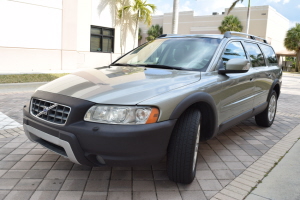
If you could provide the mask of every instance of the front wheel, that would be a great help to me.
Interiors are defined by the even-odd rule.
[[[277,93],[273,90],[269,99],[268,105],[266,109],[261,113],[255,116],[255,120],[257,124],[257,125],[265,127],[269,127],[272,125],[275,118],[277,106]]]
[[[178,120],[174,128],[170,141],[168,148],[167,159],[167,172],[169,179],[175,182],[186,184],[191,183],[194,179],[196,171],[197,158],[198,152],[200,133],[200,124],[201,115],[199,110],[195,108],[190,108],[186,110]]]

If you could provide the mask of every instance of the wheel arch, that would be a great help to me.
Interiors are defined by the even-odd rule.
[[[175,108],[172,113],[170,117],[170,119],[178,119],[185,111],[186,110],[191,107],[195,107],[199,109],[201,114],[201,119],[202,123],[201,128],[201,140],[206,140],[211,138],[217,134],[218,126],[218,118],[217,111],[214,99],[213,100],[212,96],[207,93],[203,92],[197,92],[199,93],[195,93],[188,96],[179,103]]]
[[[268,101],[271,95],[273,90],[277,93],[277,100],[279,98],[280,94],[280,83],[278,79],[275,79],[271,87],[269,92],[267,100],[268,98]]]

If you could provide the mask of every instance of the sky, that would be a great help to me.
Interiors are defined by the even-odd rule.
[[[225,8],[229,8],[234,0],[179,0],[180,2],[179,11],[185,11],[194,10],[196,15],[210,15],[214,12],[218,12],[220,13],[225,11]],[[290,20],[290,27],[295,26],[295,23],[300,23],[300,0],[251,0],[251,6],[256,6],[269,5],[275,9],[281,14],[285,17]],[[160,15],[168,12],[172,12],[173,8],[173,0],[147,0],[147,3],[151,3],[157,5],[157,10],[155,15]],[[237,4],[237,7],[243,7],[248,5],[248,0],[244,0],[242,4],[241,3]]]

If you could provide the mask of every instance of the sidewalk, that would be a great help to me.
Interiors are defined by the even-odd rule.
[[[300,199],[300,177],[299,179],[300,172],[300,168],[299,166],[300,162],[300,158],[299,154],[300,150],[300,141],[298,140],[295,144],[272,171],[268,175],[267,177],[262,180],[262,183],[257,186],[246,199],[247,200],[296,200]],[[294,131],[300,132],[300,126],[297,126]]]

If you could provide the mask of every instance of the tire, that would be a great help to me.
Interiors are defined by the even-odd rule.
[[[277,106],[277,93],[273,90],[271,94],[269,99],[267,108],[261,113],[255,116],[255,120],[257,125],[265,127],[269,127],[272,125],[275,118]]]
[[[197,156],[199,144],[200,132],[200,124],[201,115],[199,110],[195,108],[188,108],[180,117],[177,122],[175,126],[169,143],[167,155],[167,173],[170,180],[179,183],[187,184],[191,183],[194,179],[196,171],[197,160]]]

